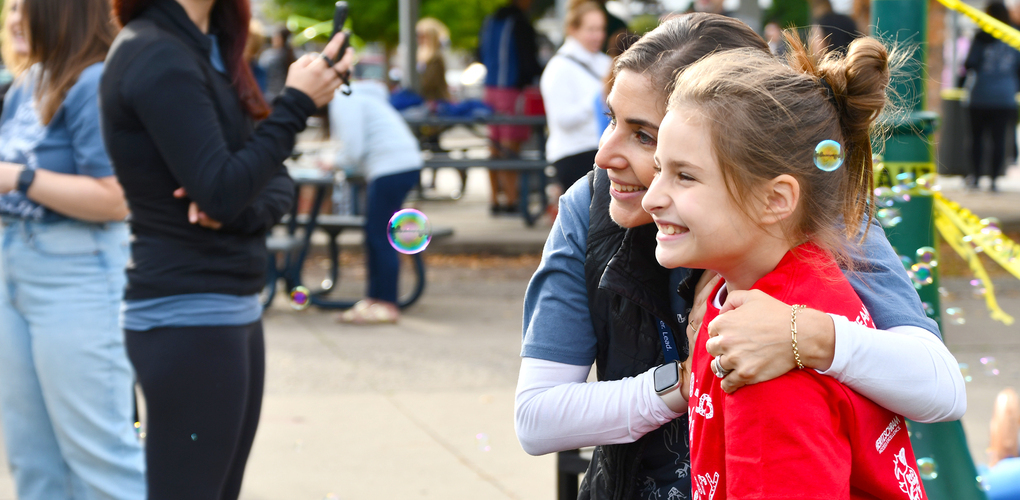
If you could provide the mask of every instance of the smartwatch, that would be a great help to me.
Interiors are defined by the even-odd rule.
[[[687,400],[682,396],[681,388],[683,381],[680,375],[680,365],[679,361],[672,361],[656,368],[653,373],[654,387],[657,394],[674,413],[682,413],[683,408],[687,406]]]
[[[35,178],[36,170],[25,167],[20,172],[17,179],[16,190],[26,196],[27,192]]]

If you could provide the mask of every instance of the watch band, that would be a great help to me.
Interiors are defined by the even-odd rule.
[[[35,178],[36,170],[24,167],[18,176],[16,190],[21,193],[27,195],[27,192]]]
[[[672,371],[672,375],[676,377],[674,382],[670,385],[660,390],[658,386],[655,393],[660,397],[670,410],[676,413],[682,413],[687,404],[687,400],[683,397],[681,388],[685,381],[682,371],[682,365],[677,361],[673,361],[659,366],[654,370],[657,372],[664,370],[663,375],[670,375],[667,371]]]

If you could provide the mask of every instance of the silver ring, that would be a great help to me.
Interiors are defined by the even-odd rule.
[[[717,377],[721,379],[726,377],[733,370],[728,370],[724,369],[721,365],[721,356],[714,358],[710,365],[713,372]]]

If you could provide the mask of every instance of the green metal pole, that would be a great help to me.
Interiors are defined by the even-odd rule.
[[[893,42],[903,47],[916,47],[903,74],[897,75],[892,84],[895,95],[900,96],[909,107],[909,115],[885,122],[892,130],[885,144],[883,158],[886,169],[876,174],[877,184],[892,187],[904,180],[899,174],[912,173],[914,179],[922,175],[935,172],[931,135],[938,124],[938,115],[924,110],[926,93],[924,77],[927,33],[928,0],[871,0],[871,27],[873,35],[886,42]],[[957,421],[932,424],[908,423],[912,442],[928,500],[987,500],[981,487],[961,423]],[[889,241],[899,254],[913,259],[919,247],[937,247],[933,218],[933,200],[930,194],[917,194],[916,189],[908,199],[898,198],[893,208],[898,209],[903,221],[886,229]],[[939,322],[938,266],[932,271],[932,283],[920,286],[918,292],[930,315]]]

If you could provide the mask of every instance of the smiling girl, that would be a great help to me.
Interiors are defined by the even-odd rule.
[[[711,296],[703,324],[693,336],[689,408],[694,499],[738,499],[925,498],[903,419],[836,380],[803,368],[797,342],[797,312],[807,306],[873,328],[872,317],[840,270],[837,260],[849,262],[872,197],[870,127],[884,105],[889,76],[887,49],[871,38],[852,43],[845,59],[833,55],[815,66],[797,39],[790,37],[790,65],[752,51],[740,50],[708,56],[680,74],[661,125],[656,156],[657,174],[642,202],[658,226],[656,258],[664,267],[710,268],[722,277]],[[728,371],[706,351],[708,324],[726,308],[728,293],[756,289],[791,305],[789,348],[800,369],[727,395],[719,382]]]

